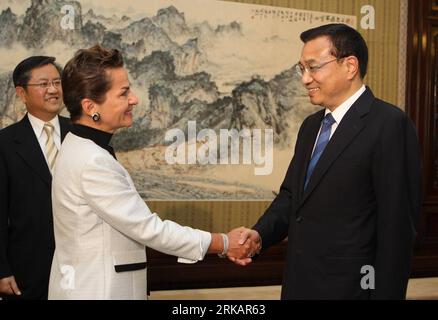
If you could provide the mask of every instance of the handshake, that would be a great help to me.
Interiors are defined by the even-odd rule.
[[[220,243],[223,241],[223,245],[220,246],[224,248],[223,253],[232,261],[238,265],[245,266],[252,262],[252,257],[256,254],[260,253],[261,247],[262,245],[260,236],[258,232],[244,227],[240,227],[230,231],[223,240],[220,234],[213,234],[213,240],[211,241],[215,243],[214,238],[221,237],[221,239],[216,241]]]

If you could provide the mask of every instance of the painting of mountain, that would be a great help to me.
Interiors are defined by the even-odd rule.
[[[134,123],[132,127],[120,130],[113,138],[112,142],[120,162],[127,168],[144,199],[165,200],[197,199],[202,200],[251,200],[272,199],[279,187],[291,158],[299,125],[307,115],[317,111],[319,107],[310,105],[293,66],[299,60],[301,45],[299,34],[308,28],[331,22],[342,22],[356,27],[356,17],[319,12],[209,0],[193,0],[103,1],[24,0],[20,1],[4,0],[0,6],[0,129],[19,120],[25,113],[25,108],[15,95],[11,74],[15,65],[27,56],[41,54],[55,56],[61,65],[68,61],[77,49],[89,47],[97,43],[122,50],[133,90],[141,100],[134,110]],[[183,161],[169,161],[168,155],[173,150],[181,153]],[[233,132],[238,146],[233,152]],[[262,174],[255,174],[262,167],[268,168]],[[181,140],[171,132],[183,133]],[[222,140],[222,134],[227,132],[231,135]],[[64,109],[61,114],[68,115]]]

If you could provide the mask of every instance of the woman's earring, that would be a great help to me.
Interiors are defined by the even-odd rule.
[[[93,112],[92,119],[95,123],[96,122],[100,120],[100,114],[98,112],[95,112],[94,114]]]

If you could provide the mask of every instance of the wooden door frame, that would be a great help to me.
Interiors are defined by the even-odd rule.
[[[422,212],[412,267],[412,276],[422,277],[427,276],[438,276],[438,127],[437,87],[438,71],[438,1],[434,0],[419,1],[409,0],[407,52],[406,93],[406,110],[417,128],[422,153],[423,169],[423,199]]]

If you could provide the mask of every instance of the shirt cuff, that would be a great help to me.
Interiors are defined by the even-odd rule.
[[[212,237],[211,233],[200,230],[198,230],[199,234],[200,244],[200,255],[198,259],[199,260],[194,260],[183,258],[178,258],[178,263],[191,264],[195,263],[199,261],[203,260],[210,246]]]

